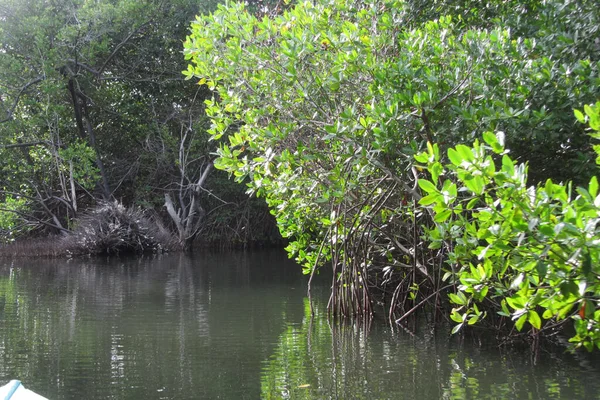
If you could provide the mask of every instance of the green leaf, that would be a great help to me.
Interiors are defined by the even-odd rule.
[[[584,114],[580,111],[576,109],[572,111],[574,111],[574,114],[577,120],[581,123],[585,123],[585,118]]]
[[[579,291],[578,285],[571,281],[567,281],[560,284],[559,286],[561,294],[566,297],[569,297],[569,295],[578,295],[578,291]]]
[[[473,162],[474,160],[474,156],[471,150],[472,149],[467,146],[463,145],[457,145],[456,148],[457,152],[459,153],[463,160],[465,160],[469,162]]]
[[[439,193],[431,193],[424,197],[419,200],[419,204],[425,206],[432,204],[439,201],[443,201],[443,196]]]
[[[436,162],[430,166],[428,170],[431,174],[433,182],[437,182],[438,178],[443,172],[443,167],[441,163],[437,162]]]
[[[440,223],[446,221],[452,214],[452,210],[448,209],[446,209],[438,213],[434,216],[434,221]]]
[[[461,323],[457,325],[452,329],[451,333],[454,334],[456,333],[462,328],[463,324],[464,323]]]
[[[574,303],[569,303],[559,309],[557,317],[559,321],[565,318],[571,311],[574,305]]]
[[[463,160],[463,159],[460,155],[455,149],[451,148],[449,149],[448,150],[448,156],[451,162],[456,166],[460,166]]]
[[[451,311],[450,318],[454,321],[458,323],[462,323],[463,321],[463,316],[455,309]]]
[[[532,310],[529,310],[527,314],[527,319],[530,324],[535,328],[539,330],[541,327],[541,320],[537,312]]]
[[[452,303],[460,305],[465,305],[466,303],[466,301],[457,295],[453,293],[449,293],[449,295],[448,295]]]
[[[520,297],[507,297],[506,300],[509,306],[516,310],[522,310],[525,306],[526,301],[524,298]]]
[[[428,162],[429,158],[428,154],[426,152],[422,152],[414,155],[414,158],[417,162],[425,164]]]
[[[524,325],[528,318],[528,313],[525,313],[516,321],[515,326],[519,332],[520,331],[521,331]]]
[[[428,246],[429,249],[433,250],[440,249],[442,246],[442,241],[432,241]]]
[[[598,187],[599,189],[598,181],[596,176],[593,176],[590,181],[588,191],[590,195],[594,198],[598,195]]]
[[[545,277],[547,273],[548,269],[548,264],[545,262],[541,260],[537,261],[537,262],[535,267],[537,272],[540,279],[541,280],[543,280]]]
[[[467,203],[466,208],[468,210],[472,209],[479,201],[479,199],[478,197],[474,197]]]
[[[478,195],[482,194],[483,192],[484,187],[484,183],[483,179],[479,176],[472,176],[468,179],[465,179],[464,182],[466,187],[474,193]]]
[[[435,185],[431,182],[427,180],[423,179],[419,179],[418,182],[419,187],[425,191],[429,193],[437,193],[438,191]]]
[[[584,253],[582,263],[582,272],[584,276],[589,277],[592,271],[592,262],[590,252],[584,249]]]
[[[506,300],[504,298],[501,302],[501,306],[502,310],[506,316],[509,316],[510,314],[510,312],[506,304]]]
[[[433,147],[430,141],[426,143],[428,153],[431,159],[435,159],[435,152]]]
[[[509,176],[513,176],[515,171],[514,168],[514,164],[512,160],[509,156],[505,155],[502,158],[502,171],[506,172]]]
[[[600,130],[600,119],[598,115],[594,110],[595,109],[591,106],[586,104],[585,106],[584,104],[584,110],[587,115],[588,115],[589,119],[589,124],[591,128],[597,131]]]
[[[493,132],[487,131],[483,133],[483,138],[486,143],[491,146],[497,143],[497,139]]]

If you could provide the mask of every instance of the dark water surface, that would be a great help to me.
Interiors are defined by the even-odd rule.
[[[306,297],[306,279],[281,251],[227,254],[186,256],[176,255],[142,259],[65,261],[0,261],[0,386],[12,379],[20,379],[25,386],[53,400],[64,399],[461,399],[600,399],[600,366],[589,357],[575,357],[559,351],[542,351],[535,363],[527,352],[450,336],[442,329],[434,330],[422,323],[413,333],[392,330],[384,324],[374,323],[368,334],[360,326],[335,324],[326,320],[327,284],[315,289],[317,316],[312,322]]]

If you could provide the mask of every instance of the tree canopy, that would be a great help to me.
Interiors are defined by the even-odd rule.
[[[247,11],[242,3],[221,6],[212,14],[198,17],[184,46],[190,64],[184,73],[215,92],[207,107],[213,138],[220,141],[216,166],[231,173],[240,183],[248,179],[249,191],[265,197],[284,236],[290,239],[289,251],[311,275],[325,262],[330,262],[334,272],[330,310],[341,315],[370,315],[376,302],[386,303],[390,318],[400,321],[425,304],[438,304],[440,294],[451,290],[454,296],[467,260],[448,259],[457,238],[449,236],[441,247],[432,232],[439,232],[439,224],[450,216],[453,210],[432,209],[429,193],[441,178],[447,177],[445,150],[459,145],[476,143],[488,131],[500,135],[514,162],[529,162],[528,186],[551,179],[586,185],[597,173],[593,140],[573,114],[573,109],[595,103],[599,95],[599,11],[589,2],[501,2],[439,1],[326,0],[300,3],[277,15],[258,17]],[[426,150],[440,159],[426,166],[415,162],[414,156]],[[470,179],[460,193],[436,188],[443,196],[460,197],[479,181]],[[532,316],[533,329],[541,328],[527,307],[518,310]],[[597,308],[597,290],[590,293]],[[516,318],[521,329],[524,320]],[[432,186],[422,184],[430,178]]]
[[[5,241],[26,232],[35,233],[63,232],[71,230],[80,214],[94,207],[99,200],[117,199],[128,206],[137,206],[158,212],[158,219],[175,232],[183,246],[189,247],[202,229],[207,229],[219,238],[233,224],[239,221],[234,212],[220,213],[220,220],[206,223],[210,209],[228,204],[246,202],[243,191],[225,183],[226,177],[210,173],[212,161],[203,101],[211,93],[208,89],[184,80],[181,71],[186,66],[180,50],[190,22],[198,12],[207,11],[217,3],[200,4],[190,0],[164,1],[157,0],[83,1],[1,0],[0,7],[0,207],[5,222],[0,224]],[[239,227],[228,232],[239,233]],[[249,207],[237,208],[241,213]]]

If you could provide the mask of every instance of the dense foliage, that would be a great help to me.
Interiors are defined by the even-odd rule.
[[[293,255],[311,275],[328,262],[334,269],[330,309],[338,315],[371,315],[379,303],[398,324],[427,303],[439,308],[446,292],[455,307],[449,314],[459,327],[483,320],[492,327],[531,327],[530,334],[549,333],[575,317],[575,343],[589,348],[599,344],[596,231],[597,147],[586,126],[597,129],[597,109],[591,106],[600,98],[600,12],[593,1],[501,1],[449,0],[321,0],[294,4],[265,1],[226,5],[204,4],[201,10],[195,1],[86,1],[0,0],[0,241],[9,242],[22,235],[91,231],[99,252],[111,252],[123,238],[156,249],[150,227],[142,227],[140,236],[102,236],[114,227],[124,235],[136,222],[138,205],[172,233],[178,248],[189,248],[198,237],[205,244],[275,242],[279,238],[261,198],[265,198]],[[116,199],[128,207],[116,213],[85,214]],[[108,224],[95,231],[86,215],[101,215]],[[180,48],[193,15],[214,10],[194,20],[181,58]],[[257,197],[247,198],[240,183]],[[227,181],[227,173],[236,177],[237,185]]]
[[[184,73],[215,92],[206,109],[212,123],[211,133],[220,144],[216,166],[248,183],[250,191],[266,198],[284,236],[290,238],[289,252],[304,265],[306,273],[314,273],[323,262],[330,261],[334,271],[330,308],[337,314],[370,314],[376,301],[385,301],[391,316],[402,314],[400,321],[419,307],[440,299],[439,294],[449,288],[443,276],[447,262],[456,264],[458,255],[448,259],[447,249],[431,239],[433,223],[440,222],[440,214],[419,208],[417,202],[430,193],[418,184],[424,176],[412,158],[429,144],[430,152],[476,141],[487,131],[505,131],[505,142],[518,162],[530,162],[529,179],[534,182],[575,180],[577,184],[587,183],[597,173],[593,144],[583,125],[577,123],[571,110],[598,100],[599,10],[587,2],[489,2],[482,10],[472,1],[431,1],[325,0],[301,3],[280,14],[259,18],[246,11],[243,3],[219,7],[213,14],[198,17],[185,44],[185,56],[192,62]],[[514,303],[520,328],[526,319],[538,326],[532,306]],[[547,189],[561,201],[570,203],[560,184],[552,183]],[[444,171],[445,159],[428,166],[436,181]],[[524,169],[519,166],[521,184],[526,187]],[[489,268],[494,252],[490,252],[484,267]],[[473,319],[471,309],[464,314]]]
[[[429,150],[414,157],[427,166],[432,180],[420,179],[418,184],[428,195],[419,202],[433,210],[435,225],[428,233],[431,248],[445,248],[450,268],[445,276],[455,285],[456,291],[448,296],[455,306],[450,317],[459,324],[453,330],[458,331],[465,324],[475,324],[489,312],[494,323],[501,326],[507,322],[504,318],[493,318],[493,314],[510,318],[519,332],[527,322],[534,333],[554,330],[572,315],[575,320],[575,333],[571,341],[590,350],[600,346],[600,229],[600,197],[598,181],[594,175],[586,188],[554,183],[550,179],[534,187],[527,185],[527,165],[516,165],[504,148],[504,132],[483,134],[486,146],[476,141],[471,148],[462,144],[448,150],[449,163],[441,168],[438,145],[429,146]],[[585,106],[587,117],[598,138],[600,127],[600,101],[595,107]],[[490,151],[503,156],[498,170]],[[584,122],[584,114],[578,111],[578,118]]]
[[[230,233],[238,234],[239,229],[256,229],[255,236],[261,237],[261,227],[274,225],[250,222],[238,228],[233,222],[217,230],[217,217],[228,218],[233,210],[246,209],[247,200],[243,192],[227,183],[225,178],[210,179],[212,160],[203,101],[209,91],[183,79],[180,71],[186,66],[180,52],[189,22],[199,12],[210,10],[217,2],[206,2],[200,5],[194,0],[160,1],[148,0],[88,1],[0,0],[0,242],[10,241],[24,234],[41,235],[72,231],[83,214],[103,201],[117,199],[127,206],[154,210],[176,236],[182,247],[189,247],[205,228],[226,241]],[[255,211],[265,213],[266,207],[259,205]]]

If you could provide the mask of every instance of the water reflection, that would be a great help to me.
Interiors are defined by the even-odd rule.
[[[280,253],[258,253],[250,256],[240,254],[230,257],[207,255],[194,258],[175,256],[147,259],[70,262],[45,261],[24,264],[16,262],[0,267],[0,383],[14,377],[28,383],[28,387],[54,399],[85,398],[224,398],[258,398],[260,387],[258,376],[260,360],[267,357],[283,326],[286,307],[296,292],[289,289],[298,278],[297,269]]]
[[[303,324],[290,324],[282,334],[273,355],[263,363],[261,398],[266,399],[537,399],[600,399],[600,374],[597,367],[582,366],[573,357],[562,352],[543,352],[534,366],[527,349],[501,348],[492,343],[486,344],[448,336],[449,329],[434,329],[424,321],[419,324],[417,334],[412,336],[402,332],[393,332],[385,326],[374,324],[367,335],[360,324],[336,324],[318,316],[310,323],[310,308],[305,304],[305,318]]]
[[[598,398],[600,374],[594,362],[583,367],[572,357],[554,353],[542,354],[537,366],[521,353],[450,338],[445,330],[431,330],[426,323],[416,326],[415,335],[392,331],[384,325],[374,324],[369,332],[359,324],[332,323],[326,316],[327,283],[314,290],[316,316],[312,320],[305,296],[305,281],[298,269],[279,251],[229,255],[165,256],[150,259],[16,262],[0,265],[0,385],[11,379],[20,379],[30,388],[52,399],[259,399],[331,399]]]

